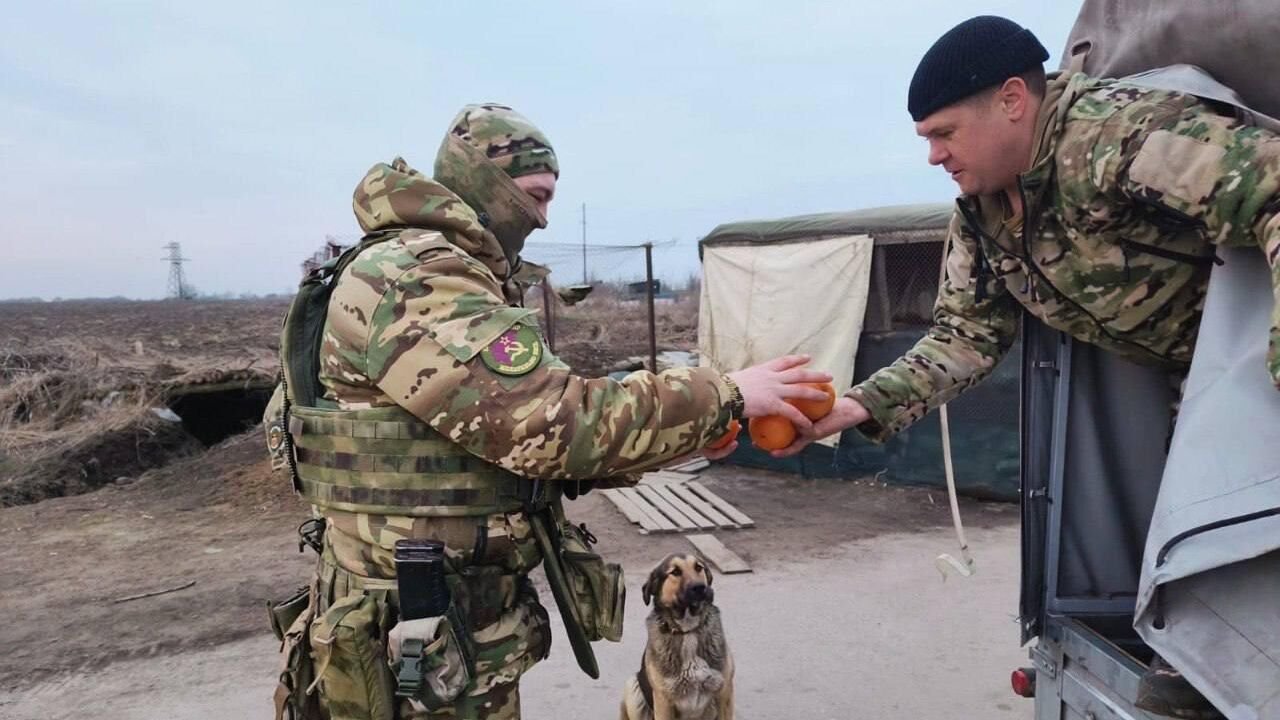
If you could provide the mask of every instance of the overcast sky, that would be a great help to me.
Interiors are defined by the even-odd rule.
[[[581,241],[580,207],[587,204],[588,241],[594,245],[676,240],[657,253],[658,274],[675,280],[697,271],[696,239],[720,222],[906,203],[950,200],[955,190],[943,171],[928,166],[905,109],[908,81],[920,56],[940,33],[973,14],[1002,14],[1032,28],[1049,50],[1055,68],[1080,2],[928,0],[837,2],[650,1],[641,3],[401,3],[219,2],[21,3],[6,9],[0,38],[0,297],[164,296],[166,287],[165,243],[182,243],[189,280],[205,293],[285,292],[297,285],[298,264],[330,234],[349,239],[359,234],[350,209],[351,192],[370,165],[400,155],[427,172],[449,119],[464,103],[494,100],[512,105],[544,128],[557,150],[563,172],[547,229],[531,236],[530,243],[575,243]],[[593,256],[590,273],[606,278],[643,276],[641,255]],[[555,275],[563,282],[579,281],[582,261],[566,254]]]

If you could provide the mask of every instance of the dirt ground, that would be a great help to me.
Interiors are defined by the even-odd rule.
[[[737,720],[775,720],[779,718],[906,720],[1031,720],[1033,702],[1013,696],[1008,681],[1010,669],[1027,664],[1027,652],[1016,645],[1017,626],[1012,620],[1017,594],[1018,526],[1009,524],[969,532],[980,570],[973,578],[940,580],[931,558],[953,540],[946,531],[898,532],[850,542],[834,542],[821,560],[786,556],[756,559],[753,573],[717,576],[713,584],[736,667]],[[268,717],[278,657],[275,638],[264,634],[210,648],[118,662],[92,672],[64,676],[15,692],[0,691],[0,715],[9,720],[74,720],[89,706],[97,716],[121,720],[179,720]],[[533,719],[593,720],[616,718],[621,686],[638,665],[644,646],[643,619],[648,609],[637,599],[647,568],[633,565],[628,572],[627,626],[621,643],[596,643],[601,678],[591,681],[576,666],[554,611],[552,656],[529,673],[521,683],[523,717]],[[721,535],[732,546],[740,533],[728,532]]]
[[[249,432],[204,453],[151,472],[129,485],[107,487],[97,492],[0,510],[0,563],[9,579],[0,589],[0,606],[25,621],[0,627],[0,689],[14,690],[128,659],[202,648],[266,633],[265,603],[302,584],[314,560],[309,551],[300,554],[294,530],[308,515],[291,493],[287,479],[269,470],[259,433]],[[704,473],[704,482],[757,520],[758,528],[732,533],[731,546],[751,563],[787,558],[823,559],[844,543],[897,531],[945,527],[949,520],[944,495],[934,491],[886,487],[865,482],[803,480],[767,472],[720,465]],[[629,567],[646,566],[668,552],[688,548],[681,535],[640,536],[600,494],[590,494],[571,504],[570,513],[590,526],[617,560]],[[1005,525],[1017,514],[1012,506],[965,502],[974,527]],[[187,589],[126,601],[129,596],[191,584]]]
[[[9,302],[0,304],[0,348],[40,356],[58,354],[84,359],[97,366],[152,367],[163,363],[178,367],[213,365],[228,367],[250,364],[276,366],[280,322],[288,306],[288,299],[258,299],[250,300],[188,301],[132,301],[86,300],[55,302]]]
[[[275,659],[264,606],[304,583],[315,561],[310,550],[300,553],[295,529],[308,515],[284,476],[269,470],[260,427],[206,448],[183,443],[180,451],[117,474],[101,465],[120,455],[139,460],[155,424],[112,425],[125,412],[147,416],[158,381],[226,379],[226,372],[273,372],[282,301],[0,303],[0,487],[40,475],[28,460],[34,446],[56,456],[71,441],[117,438],[87,459],[68,454],[66,491],[85,493],[0,508],[0,605],[12,621],[0,628],[0,717],[72,717],[89,701],[107,718],[239,717],[264,712]],[[760,717],[776,717],[803,706],[811,717],[842,717],[867,700],[841,691],[843,662],[858,673],[909,672],[915,663],[945,659],[954,689],[974,706],[1004,713],[1002,681],[968,692],[963,662],[929,647],[902,647],[902,638],[929,635],[919,619],[931,617],[931,603],[967,603],[983,609],[984,625],[954,621],[945,634],[956,647],[979,648],[983,664],[1003,669],[1019,657],[1012,626],[998,642],[991,641],[1015,603],[1016,507],[964,501],[970,531],[1001,547],[1003,569],[971,599],[939,594],[931,555],[952,548],[945,494],[938,491],[889,487],[863,479],[811,481],[793,476],[719,465],[703,472],[702,481],[757,520],[755,529],[719,532],[722,540],[756,568],[755,574],[720,578],[725,607],[739,616],[744,677],[753,688]],[[612,714],[617,679],[634,664],[643,636],[632,629],[625,644],[600,650],[606,678],[584,686],[564,642],[526,694],[527,716],[596,717]],[[646,323],[606,294],[588,304],[562,309],[558,326],[559,353],[585,374],[601,374],[620,358],[647,353]],[[630,628],[643,622],[638,587],[649,567],[666,553],[690,549],[682,535],[641,535],[597,492],[571,503],[570,514],[591,527],[609,556],[628,568]],[[797,609],[789,620],[812,636],[830,635],[845,654],[826,671],[796,679],[793,670],[815,660],[767,611],[794,603]],[[659,309],[659,349],[691,349],[696,323],[696,301]],[[97,490],[85,481],[91,470],[107,483]],[[123,409],[111,393],[137,394]],[[563,713],[567,699],[590,711]],[[857,622],[836,619],[852,611]]]

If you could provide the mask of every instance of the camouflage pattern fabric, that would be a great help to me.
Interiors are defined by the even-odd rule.
[[[409,700],[394,698],[394,683],[385,639],[391,634],[395,593],[382,589],[388,583],[368,580],[330,565],[328,552],[317,570],[322,579],[317,620],[312,626],[313,645],[325,648],[317,653],[317,685],[322,705],[334,719],[389,717],[419,720],[520,720],[518,680],[522,674],[549,654],[552,640],[548,615],[528,581],[520,584],[510,610],[495,621],[472,629],[471,640],[475,649],[475,671],[470,689],[449,707],[427,711]],[[335,642],[316,643],[332,634]]]
[[[549,654],[552,640],[548,616],[531,587],[521,597],[516,609],[504,616],[501,621],[471,633],[476,649],[476,673],[472,689],[451,707],[426,713],[415,713],[402,706],[401,718],[470,720],[474,718],[486,720],[520,720],[519,679],[522,674]]]
[[[945,274],[928,334],[902,358],[849,391],[872,414],[858,430],[881,442],[986,377],[1007,352],[1017,335],[1019,304],[1052,327],[1141,363],[1183,370],[1189,365],[1197,336],[1215,245],[1256,245],[1264,251],[1280,286],[1280,139],[1265,130],[1245,126],[1194,97],[1078,75],[1052,77],[1037,125],[1036,157],[1031,170],[1021,176],[1025,218],[1023,234],[1017,237],[1005,226],[1006,210],[1000,197],[961,197],[949,231]],[[1267,371],[1280,386],[1280,314],[1273,313]]]
[[[708,368],[681,368],[660,373],[636,372],[621,381],[579,378],[544,346],[534,310],[509,306],[500,280],[510,268],[490,234],[477,224],[470,209],[445,188],[398,163],[374,166],[356,193],[357,214],[368,233],[400,225],[396,239],[371,246],[357,257],[338,281],[331,300],[321,353],[321,379],[329,398],[345,409],[399,405],[472,454],[525,477],[559,480],[589,479],[646,470],[707,445],[727,428],[729,391],[718,373]],[[529,329],[542,356],[537,366],[516,378],[496,372],[479,357],[486,351],[502,350],[514,330]],[[536,350],[512,347],[516,353]]]
[[[621,381],[579,378],[545,346],[534,311],[519,306],[519,283],[511,278],[513,264],[495,234],[455,192],[398,160],[374,166],[358,186],[352,205],[363,230],[382,241],[362,249],[335,282],[322,339],[320,380],[327,400],[344,412],[402,408],[470,455],[503,472],[552,481],[604,479],[611,483],[628,482],[626,474],[647,470],[702,447],[724,433],[730,418],[730,391],[718,373],[706,368],[685,368],[657,374],[639,371]],[[476,628],[472,636],[479,649],[474,687],[454,708],[421,715],[402,703],[396,711],[398,717],[519,718],[518,677],[546,654],[550,643],[547,616],[525,575],[542,560],[527,516],[519,511],[468,517],[427,517],[321,508],[327,522],[321,587],[326,606],[361,590],[361,578],[394,579],[393,547],[400,538],[442,539],[452,572],[468,572],[466,582],[450,583]]]
[[[451,122],[449,135],[460,139],[478,149],[492,162],[512,178],[540,172],[550,172],[559,177],[559,165],[553,149],[544,133],[526,118],[509,107],[494,103],[466,105]]]
[[[547,221],[534,201],[513,182],[513,178],[536,173],[549,172],[558,176],[559,170],[555,155],[545,136],[527,119],[505,106],[488,104],[466,106],[454,120],[436,156],[433,174],[435,180],[450,190],[477,213],[477,219],[498,241],[510,265],[515,266],[527,236],[535,229],[546,227]]]

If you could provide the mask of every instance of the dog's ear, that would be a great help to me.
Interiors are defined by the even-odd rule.
[[[662,584],[667,574],[671,556],[670,555],[652,569],[648,578],[642,587],[642,598],[643,602],[646,606],[650,604],[652,597],[660,593]]]
[[[703,571],[705,576],[706,584],[709,588],[712,584],[713,578],[712,570],[711,572],[710,564],[703,559],[702,561]]]

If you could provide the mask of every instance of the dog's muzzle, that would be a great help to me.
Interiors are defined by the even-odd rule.
[[[700,583],[688,585],[684,588],[681,594],[681,604],[687,608],[698,610],[703,604],[714,602],[714,590],[705,584]]]

